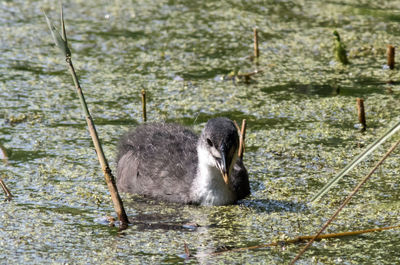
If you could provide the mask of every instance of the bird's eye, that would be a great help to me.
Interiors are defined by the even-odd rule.
[[[212,141],[208,138],[207,137],[207,142],[210,147],[214,146],[213,145]]]

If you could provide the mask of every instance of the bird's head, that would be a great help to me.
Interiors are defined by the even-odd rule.
[[[224,181],[228,186],[230,183],[229,178],[233,170],[233,167],[236,162],[238,153],[239,143],[239,138],[238,131],[234,123],[230,119],[221,117],[219,118],[210,119],[203,130],[199,140],[200,147],[205,151],[207,158],[206,160],[209,166],[215,167],[219,170]]]

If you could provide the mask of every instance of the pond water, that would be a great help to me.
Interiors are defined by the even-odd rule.
[[[251,263],[281,264],[289,262],[303,246],[302,244],[211,254],[216,251],[258,245],[315,233],[334,212],[346,196],[390,146],[388,142],[350,173],[324,197],[312,206],[309,202],[313,195],[356,155],[398,121],[400,114],[400,76],[398,70],[388,70],[386,66],[386,46],[400,43],[400,1],[277,1],[150,1],[144,0],[122,1],[88,0],[65,1],[64,10],[72,58],[111,167],[115,171],[115,155],[118,138],[130,128],[142,123],[140,90],[145,89],[148,96],[148,121],[166,120],[185,124],[199,133],[209,118],[226,115],[240,123],[243,118],[247,119],[246,149],[244,159],[250,175],[252,195],[236,205],[220,207],[170,205],[123,194],[126,210],[133,224],[123,233],[105,223],[105,216],[115,216],[109,194],[64,60],[53,43],[43,15],[42,9],[57,23],[59,16],[59,1],[0,1],[0,142],[1,148],[0,175],[14,196],[11,202],[0,200],[0,264],[42,263],[71,264],[228,263],[236,264]],[[382,166],[326,231],[330,233],[400,225],[399,150]],[[297,264],[392,264],[400,262],[399,229],[351,237],[316,241]],[[339,32],[347,48],[350,65],[344,66],[334,60],[334,29]],[[356,97],[364,97],[368,129],[360,133],[356,105]],[[259,71],[248,84],[223,78],[235,69],[243,73]],[[256,26],[259,32],[260,57],[257,64],[250,60],[253,50],[253,30]],[[185,260],[185,242],[193,258]],[[389,142],[400,138],[397,134]]]

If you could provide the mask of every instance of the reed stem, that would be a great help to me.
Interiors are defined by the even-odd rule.
[[[388,130],[378,139],[366,147],[366,148],[363,152],[358,155],[344,168],[321,189],[311,200],[311,202],[314,202],[321,198],[324,194],[328,192],[330,188],[331,188],[344,176],[351,170],[359,163],[364,159],[379,146],[394,134],[398,131],[400,130],[400,121],[398,121],[395,125]]]
[[[10,201],[12,198],[13,197],[11,193],[1,178],[0,179],[0,185],[2,188],[6,196],[6,200]]]
[[[253,29],[254,39],[254,57],[256,61],[259,57],[259,47],[258,32],[257,28],[255,28]]]
[[[95,125],[89,111],[78,79],[73,65],[70,57],[67,57],[66,60],[79,98],[82,109],[83,110],[88,127],[89,132],[93,142],[103,173],[104,173],[106,182],[111,195],[112,200],[114,205],[114,208],[121,223],[122,227],[126,227],[129,221],[124,208],[123,203],[117,189],[114,176],[113,176],[108,164],[107,160],[105,156],[96,130]]]
[[[396,148],[400,143],[400,140],[393,145],[381,159],[373,168],[359,183],[354,189],[346,198],[344,201],[336,211],[331,217],[324,225],[319,231],[307,244],[290,263],[290,264],[294,264],[311,245],[321,234],[329,225],[341,211],[348,203],[350,200],[359,190],[366,182],[376,170],[386,159]]]
[[[48,15],[44,14],[48,25],[55,43],[59,48],[64,56],[66,61],[74,83],[87,124],[89,132],[91,136],[99,162],[103,171],[108,188],[109,189],[114,206],[114,208],[121,223],[121,229],[126,228],[129,221],[123,206],[123,203],[119,195],[116,185],[115,180],[104,154],[94,123],[87,106],[79,81],[72,62],[71,53],[68,47],[65,25],[63,17],[63,10],[61,2],[61,23],[62,35],[58,32],[47,16]]]
[[[367,126],[366,125],[365,111],[364,106],[364,100],[361,98],[357,98],[357,103],[358,117],[360,124],[361,122],[362,127],[362,131],[365,131]]]
[[[395,47],[391,45],[388,45],[387,50],[387,64],[392,71],[395,67]]]
[[[240,134],[239,143],[238,158],[242,160],[243,160],[243,156],[245,147],[245,143],[246,125],[246,119],[243,119],[242,122]]]
[[[143,122],[146,122],[147,121],[147,117],[146,102],[146,92],[143,88],[141,91],[142,106]]]

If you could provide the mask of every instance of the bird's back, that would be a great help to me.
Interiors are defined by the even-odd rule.
[[[117,186],[121,191],[139,194],[155,198],[172,202],[191,203],[190,192],[190,188],[193,180],[196,176],[197,170],[197,151],[196,149],[198,138],[193,132],[188,129],[176,124],[156,123],[149,123],[138,127],[134,130],[127,133],[121,138],[118,149],[117,164]]]

